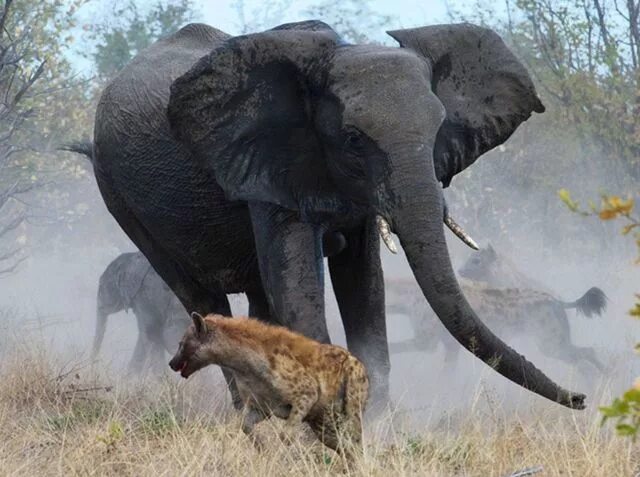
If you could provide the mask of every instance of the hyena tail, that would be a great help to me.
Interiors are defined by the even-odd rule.
[[[588,318],[590,318],[596,315],[599,317],[606,308],[608,299],[605,293],[600,289],[596,287],[591,287],[584,295],[574,302],[561,302],[565,309],[575,308],[578,313],[582,314]]]

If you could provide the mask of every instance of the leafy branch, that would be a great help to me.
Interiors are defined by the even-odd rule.
[[[569,191],[565,189],[561,189],[558,194],[562,202],[573,212],[585,216],[597,216],[600,220],[607,221],[618,219],[626,221],[621,231],[622,234],[627,236],[631,235],[634,239],[638,250],[638,257],[635,264],[640,264],[640,217],[633,215],[635,202],[633,197],[623,199],[615,195],[602,195],[600,207],[590,201],[588,211],[581,208],[579,203],[572,198]],[[614,420],[617,433],[622,436],[630,437],[635,440],[640,432],[640,377],[631,389],[627,390],[621,397],[617,398],[608,406],[603,406],[599,408],[603,416],[602,422],[603,424],[609,420]],[[637,301],[629,313],[633,318],[640,319],[640,294],[636,294]],[[636,351],[640,351],[640,342],[635,347]]]

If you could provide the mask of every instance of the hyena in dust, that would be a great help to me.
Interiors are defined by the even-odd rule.
[[[476,252],[472,253],[464,264],[458,271],[459,275],[463,278],[476,282],[483,282],[492,287],[499,288],[522,288],[548,292],[547,287],[528,276],[519,270],[515,263],[506,256],[502,254],[498,254],[490,244],[485,248],[481,248]]]
[[[601,373],[605,372],[604,366],[591,348],[578,346],[572,343],[569,322],[566,310],[573,309],[588,318],[602,313],[606,307],[607,298],[603,291],[595,287],[590,289],[580,298],[573,302],[564,302],[547,293],[528,289],[490,287],[483,283],[461,280],[461,287],[470,304],[484,323],[502,339],[508,342],[513,337],[525,337],[533,339],[541,352],[545,355],[575,365],[586,363],[594,367]],[[452,366],[457,362],[459,346],[435,317],[413,280],[387,280],[387,313],[405,314],[410,317],[415,338],[390,344],[391,353],[414,351],[433,352],[440,343],[445,347],[445,363]]]
[[[179,344],[179,349],[169,364],[172,369],[186,378],[203,367],[213,364],[225,367],[232,372],[245,408],[243,431],[250,436],[255,425],[273,415],[286,420],[288,431],[305,421],[325,445],[335,450],[349,453],[354,447],[342,443],[360,446],[362,434],[362,416],[368,395],[368,377],[364,365],[346,350],[337,346],[320,343],[282,327],[270,325],[252,318],[228,318],[218,315],[209,315],[205,318],[193,312],[193,324],[188,328]]]

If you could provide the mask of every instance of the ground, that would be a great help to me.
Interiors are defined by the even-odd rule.
[[[0,373],[0,475],[116,475],[120,476],[197,475],[244,476],[248,475],[457,476],[499,477],[523,468],[541,465],[544,469],[540,476],[633,476],[640,468],[640,448],[600,426],[600,418],[595,408],[582,412],[572,412],[558,406],[523,406],[519,409],[506,410],[492,398],[492,391],[478,384],[473,406],[455,413],[431,415],[417,426],[414,413],[410,432],[403,424],[407,417],[405,410],[394,409],[391,416],[366,428],[364,454],[348,467],[342,459],[305,434],[291,446],[281,443],[277,436],[282,421],[274,420],[260,425],[259,432],[273,443],[258,452],[240,429],[240,420],[231,408],[219,376],[204,371],[184,382],[168,374],[159,378],[127,380],[49,351],[45,343],[37,340],[21,341],[20,336],[4,340]]]

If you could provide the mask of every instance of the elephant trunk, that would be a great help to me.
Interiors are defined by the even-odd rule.
[[[443,201],[441,188],[437,182],[433,170],[409,170],[396,170],[392,174],[392,190],[397,192],[397,206],[389,213],[393,229],[397,234],[418,283],[425,297],[446,328],[459,343],[502,375],[527,389],[570,408],[583,409],[585,395],[570,392],[558,386],[532,364],[493,334],[479,319],[468,303],[461,290],[451,265],[443,228]],[[415,162],[424,169],[424,161]]]
[[[96,326],[92,350],[92,360],[96,359],[99,353],[104,337],[106,329],[107,319],[109,314],[98,305],[98,309],[96,315]]]

